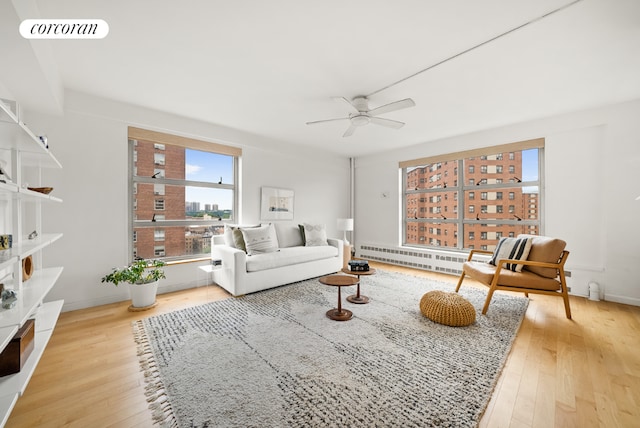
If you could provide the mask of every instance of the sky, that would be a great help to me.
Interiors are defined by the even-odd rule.
[[[538,149],[529,149],[522,152],[523,181],[536,181],[538,178]]]
[[[522,175],[523,173],[522,181],[537,181],[539,173],[538,164],[538,149],[530,149],[522,151]],[[528,186],[523,188],[524,193],[539,193],[539,188],[536,186]]]
[[[204,181],[217,183],[222,179],[222,184],[233,184],[233,156],[223,155],[195,150],[185,149],[185,172],[187,180]],[[233,209],[233,192],[229,190],[192,187],[186,187],[186,202],[200,202],[203,210],[205,204],[218,204],[219,209]]]

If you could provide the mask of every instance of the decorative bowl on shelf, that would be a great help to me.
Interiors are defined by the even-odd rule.
[[[34,191],[45,194],[49,194],[53,189],[52,187],[28,187],[28,190]]]

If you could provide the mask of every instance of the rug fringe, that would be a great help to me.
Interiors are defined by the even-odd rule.
[[[177,428],[178,424],[171,406],[168,399],[152,349],[142,320],[132,321],[132,326],[134,338],[137,345],[137,354],[145,382],[145,395],[151,411],[154,425],[158,425],[168,428]]]

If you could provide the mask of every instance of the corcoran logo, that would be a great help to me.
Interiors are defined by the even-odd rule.
[[[109,30],[109,26],[104,20],[98,19],[27,19],[22,22],[19,29],[20,33],[24,38],[31,39],[101,39],[107,36]]]

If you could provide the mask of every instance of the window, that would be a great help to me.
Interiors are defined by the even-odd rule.
[[[238,203],[237,174],[241,150],[233,147],[130,127],[129,134],[131,185],[131,252],[134,257],[151,258],[161,258],[165,260],[191,259],[209,256],[211,235],[223,233],[224,223],[235,221]]]
[[[403,208],[406,213],[403,220],[404,237],[402,244],[420,246],[441,246],[452,249],[471,249],[477,235],[489,249],[493,249],[502,236],[516,236],[521,233],[540,234],[543,225],[540,216],[543,197],[540,186],[543,161],[544,139],[537,139],[528,141],[452,154],[401,162],[403,181]],[[441,177],[422,185],[413,185],[419,181],[420,171],[430,171],[436,163]],[[438,240],[438,234],[457,237],[446,242]],[[477,207],[473,203],[478,193],[482,204]],[[478,171],[485,174],[482,179],[475,175]],[[502,204],[506,194],[510,204]],[[428,225],[425,229],[415,228],[416,225]],[[449,176],[447,187],[442,180]],[[508,167],[502,166],[508,158]]]
[[[165,154],[163,153],[156,153],[158,152],[154,153],[154,164],[160,166],[164,166],[165,164]]]

